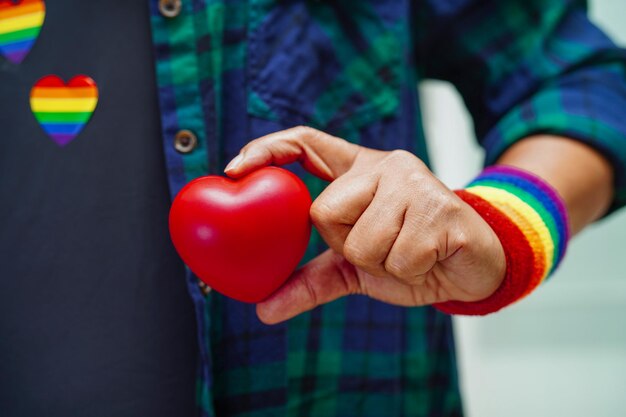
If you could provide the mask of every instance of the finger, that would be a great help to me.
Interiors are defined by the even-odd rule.
[[[225,169],[226,174],[235,178],[240,177],[258,168],[269,165],[283,165],[298,161],[310,172],[319,177],[328,180],[333,180],[350,169],[359,150],[359,146],[309,127],[297,127],[270,134],[252,141],[243,148],[241,152]]]
[[[312,221],[321,236],[331,249],[342,255],[345,240],[353,226],[359,219],[363,212],[367,209],[375,195],[378,184],[378,176],[373,174],[354,176],[343,176],[331,183],[312,204],[310,212]]]
[[[447,255],[440,259],[441,267],[455,271],[472,271],[471,275],[481,278],[465,280],[461,283],[455,281],[444,283],[455,287],[458,301],[474,301],[485,297],[494,292],[500,285],[506,269],[506,263],[501,261],[504,257],[493,256],[493,248],[501,248],[500,241],[494,231],[474,209],[463,211],[459,216],[457,222],[450,227],[448,234],[448,248]]]
[[[359,293],[389,304],[407,307],[428,305],[440,301],[439,296],[440,291],[436,280],[429,278],[420,285],[410,285],[389,275],[385,277],[377,277],[367,274],[356,274],[360,276],[359,283],[360,288]]]
[[[427,273],[431,271],[446,250],[445,233],[441,233],[441,227],[434,227],[434,223],[430,221],[428,216],[423,213],[417,213],[415,208],[410,208],[405,215],[402,227],[384,263],[384,268],[387,273],[409,284],[419,284],[423,282]],[[444,223],[443,219],[439,220]]]
[[[347,236],[341,253],[352,264],[364,271],[375,276],[380,277],[388,275],[384,267],[384,262],[402,228],[406,209],[404,199],[400,198],[381,184],[371,203],[360,217]]]
[[[343,296],[358,292],[358,279],[354,268],[346,262],[344,258],[328,249],[322,254],[308,263],[293,274],[286,283],[267,299],[257,305],[257,314],[262,322],[269,324],[274,324],[286,320],[304,312],[312,309],[321,304],[327,303]]]
[[[411,286],[390,277],[378,278],[362,272],[350,264],[341,256],[329,250],[319,256],[294,273],[285,284],[267,299],[257,305],[257,314],[260,320],[267,324],[275,324],[289,319],[323,304],[351,294],[361,294],[388,303],[403,306],[417,306],[431,304],[437,300],[437,288],[433,285]]]

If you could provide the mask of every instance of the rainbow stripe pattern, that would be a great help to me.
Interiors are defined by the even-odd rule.
[[[46,133],[60,146],[65,146],[79,134],[90,119],[98,103],[98,89],[94,80],[84,75],[79,75],[75,77],[66,84],[62,79],[54,75],[49,75],[39,80],[31,90],[30,103],[32,112]]]
[[[40,32],[44,22],[46,13],[46,8],[43,0],[22,0],[18,1],[8,0],[0,0],[0,53],[10,61],[17,64],[21,63],[30,51],[36,40]]]
[[[491,296],[485,300],[473,303],[449,302],[435,305],[441,310],[451,314],[482,315],[496,311],[528,295],[551,275],[564,257],[570,236],[567,213],[563,201],[553,188],[539,178],[523,170],[506,166],[496,166],[485,169],[465,190],[457,191],[457,195],[474,208],[489,224],[499,237],[504,249],[507,262],[507,274],[501,287]]]

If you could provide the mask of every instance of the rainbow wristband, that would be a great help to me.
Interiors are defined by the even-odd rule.
[[[541,179],[525,171],[507,166],[495,166],[486,169],[463,190],[456,191],[457,195],[476,210],[498,235],[505,253],[507,268],[504,280],[500,287],[488,298],[477,302],[450,301],[433,305],[439,310],[449,314],[474,315],[485,315],[496,311],[526,296],[549,277],[560,263],[564,256],[570,235],[567,214],[563,201],[554,189]]]

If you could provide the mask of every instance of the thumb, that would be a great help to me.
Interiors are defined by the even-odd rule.
[[[310,172],[321,178],[331,181],[349,170],[353,164],[360,147],[344,140],[309,127],[296,127],[267,135],[252,141],[244,147],[238,156],[229,163],[225,170],[226,174],[234,178],[240,177],[254,170],[271,164],[276,165],[283,165],[298,161]]]
[[[274,324],[284,321],[316,307],[347,295],[359,292],[359,283],[355,268],[342,257],[331,250],[327,250],[295,272],[284,285],[268,298],[257,305],[257,314],[260,320],[267,324]]]

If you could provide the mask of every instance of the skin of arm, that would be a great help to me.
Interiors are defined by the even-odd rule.
[[[418,158],[405,151],[379,151],[359,146],[308,127],[298,127],[268,135],[250,142],[226,168],[227,175],[237,178],[263,166],[300,162],[309,172],[332,182],[315,201],[311,209],[312,221],[330,248],[294,273],[280,289],[256,307],[259,318],[267,324],[277,323],[348,294],[361,294],[396,305],[417,306],[452,300],[477,301],[488,297],[498,288],[504,277],[506,266],[503,249],[495,233],[479,215],[436,178]],[[592,148],[567,138],[539,135],[519,141],[504,153],[498,162],[530,171],[552,185],[563,198],[568,211],[572,233],[576,233],[607,211],[613,195],[613,173],[610,163]]]
[[[572,234],[576,234],[587,225],[602,216],[608,209],[613,197],[613,170],[611,164],[601,154],[584,144],[570,139],[556,136],[539,135],[527,138],[518,142],[506,151],[498,161],[499,164],[511,165],[531,172],[540,177],[555,188],[564,201],[568,212]]]

